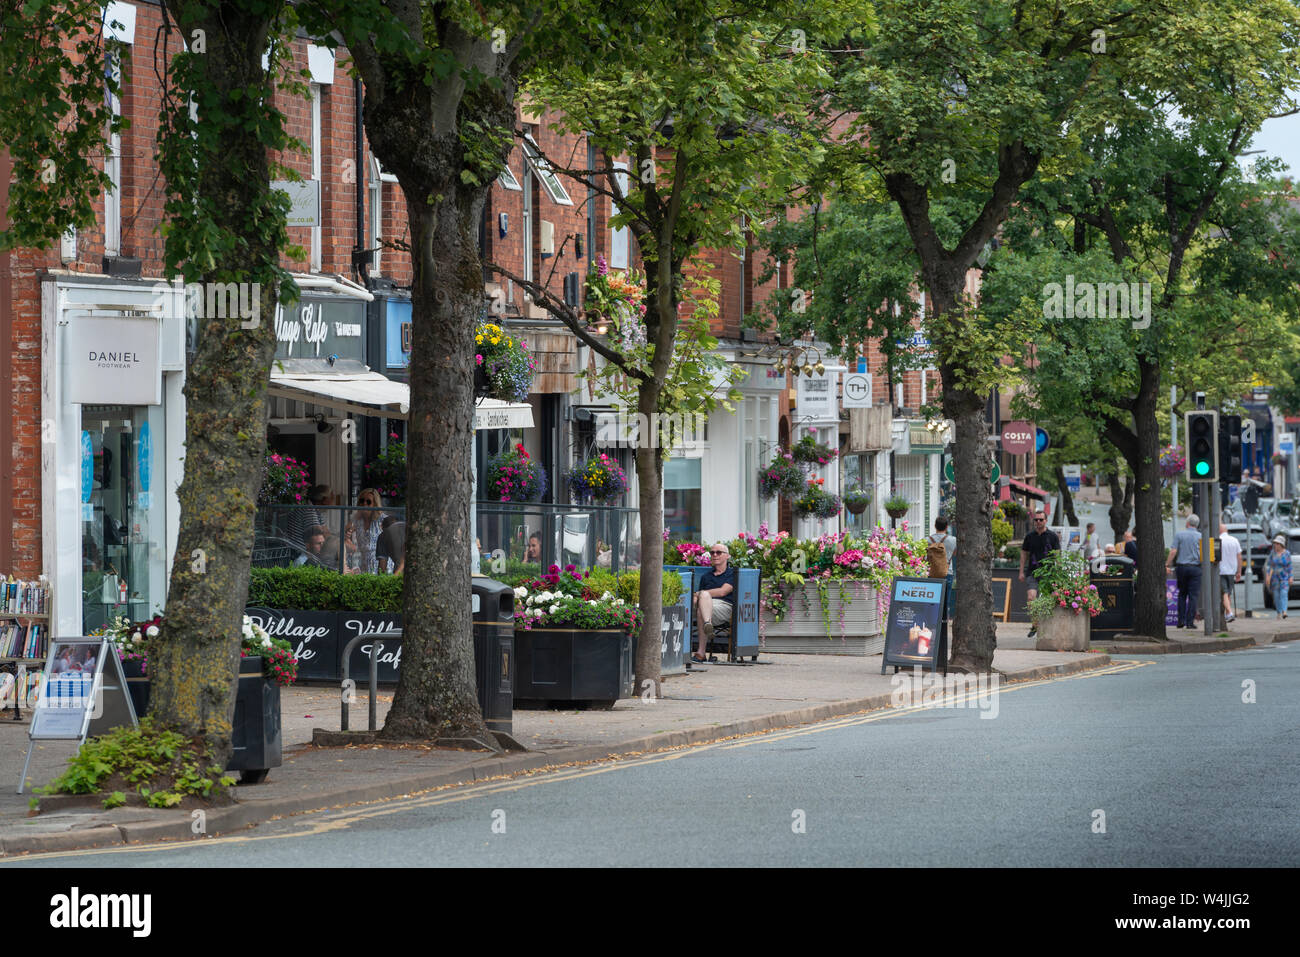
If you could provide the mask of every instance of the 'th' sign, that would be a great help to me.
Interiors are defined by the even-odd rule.
[[[1035,445],[1035,429],[1028,421],[1017,420],[1005,424],[1003,430],[1001,438],[1003,451],[1009,454],[1027,454],[1033,450]]]

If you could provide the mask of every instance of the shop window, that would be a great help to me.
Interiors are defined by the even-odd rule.
[[[165,597],[167,562],[165,543],[166,484],[164,450],[163,406],[88,406],[82,406],[82,469],[81,508],[83,629],[87,632],[100,628],[120,616],[138,622],[162,610]]]

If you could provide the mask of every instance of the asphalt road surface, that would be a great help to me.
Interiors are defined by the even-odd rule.
[[[43,855],[0,862],[0,866],[287,866],[292,867],[476,865],[735,866],[1293,866],[1300,857],[1300,830],[1294,817],[1300,772],[1295,750],[1300,731],[1300,645],[1280,644],[1241,652],[1136,659],[1068,678],[1001,686],[990,696],[967,695],[962,707],[898,709],[625,760],[537,773],[404,799],[298,816],[234,835],[179,844]]]

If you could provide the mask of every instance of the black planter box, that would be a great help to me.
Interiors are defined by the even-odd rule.
[[[282,735],[279,685],[263,676],[263,659],[259,657],[241,657],[232,737],[233,751],[226,770],[242,772],[241,779],[246,783],[257,783],[265,779],[268,770],[282,765]]]
[[[517,629],[515,633],[516,673],[514,707],[518,709],[553,702],[585,703],[596,707],[612,707],[617,700],[633,696],[633,641],[628,633],[619,629],[578,630],[555,628]]]
[[[133,659],[122,659],[121,662],[129,693],[137,719],[143,718],[147,714],[150,697],[150,679],[144,675],[143,668],[141,661]]]

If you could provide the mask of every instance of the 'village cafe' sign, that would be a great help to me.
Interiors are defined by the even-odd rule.
[[[336,298],[305,298],[287,308],[277,304],[274,321],[277,344],[276,358],[326,358],[332,355],[342,358],[365,361],[365,303],[359,300]]]

